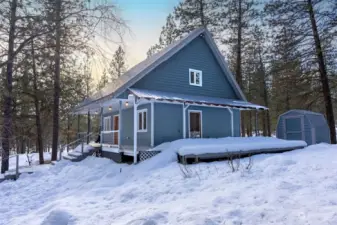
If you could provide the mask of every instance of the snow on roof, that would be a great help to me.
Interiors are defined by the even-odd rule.
[[[189,95],[183,94],[166,92],[151,90],[138,89],[134,88],[129,88],[130,92],[139,98],[152,99],[160,101],[172,101],[189,103],[198,104],[210,105],[228,107],[240,108],[249,109],[257,109],[266,110],[269,108],[255,104],[245,101],[230,99],[221,98],[204,96]]]
[[[245,96],[241,90],[223,57],[217,47],[212,38],[210,33],[206,28],[202,27],[195,30],[179,40],[169,45],[165,48],[159,52],[147,58],[143,61],[133,67],[121,76],[116,80],[108,84],[104,88],[82,102],[76,107],[75,107],[74,111],[77,111],[78,109],[93,103],[93,102],[104,101],[113,97],[115,97],[123,91],[127,89],[153,69],[168,59],[177,52],[193,40],[200,35],[205,34],[205,39],[219,62],[219,64],[227,76],[229,81],[233,86],[238,95],[241,99],[246,100]]]
[[[291,109],[293,110],[290,110],[280,115],[283,115],[294,112],[296,113],[305,114],[319,115],[322,116],[323,114],[307,110],[295,109]]]

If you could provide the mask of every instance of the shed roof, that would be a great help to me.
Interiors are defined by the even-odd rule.
[[[325,116],[324,115],[320,113],[307,110],[295,109],[291,110],[290,110],[280,115],[280,116],[285,115],[291,113],[296,113],[308,115],[318,115],[323,116],[321,115]]]
[[[173,43],[165,48],[161,51],[155,54],[136,65],[129,70],[113,82],[110,83],[105,87],[79,104],[74,110],[78,110],[78,109],[94,102],[103,101],[117,96],[131,86],[158,66],[162,63],[167,60],[176,53],[196,38],[202,35],[204,35],[206,41],[216,58],[221,68],[228,78],[229,82],[232,86],[238,97],[242,100],[246,101],[246,98],[235,79],[223,57],[216,45],[209,31],[205,28],[198,28],[187,35],[181,39]]]
[[[143,98],[150,100],[164,101],[184,103],[212,106],[229,107],[234,108],[245,109],[266,110],[269,108],[255,104],[246,101],[213,97],[202,96],[190,95],[175,93],[166,92],[151,90],[138,89],[134,88],[129,88],[130,92],[136,96],[136,97]]]

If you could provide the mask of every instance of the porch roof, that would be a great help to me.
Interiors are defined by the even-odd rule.
[[[151,90],[139,89],[133,88],[129,88],[130,92],[136,96],[136,97],[145,99],[150,100],[163,101],[183,103],[190,104],[204,105],[211,106],[218,106],[223,107],[238,108],[244,110],[244,109],[249,110],[268,110],[268,108],[263,106],[240,100],[212,97],[202,96],[190,95],[175,93],[166,92]]]

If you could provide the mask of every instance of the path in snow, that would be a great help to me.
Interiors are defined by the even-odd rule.
[[[295,151],[279,154],[253,156],[254,164],[250,173],[242,168],[247,164],[247,159],[241,161],[241,172],[231,173],[226,161],[200,164],[188,166],[190,178],[183,178],[179,165],[175,162],[165,162],[162,158],[161,165],[154,165],[152,161],[142,163],[136,166],[131,166],[116,164],[106,159],[100,159],[91,157],[79,163],[62,162],[47,170],[24,176],[15,182],[7,182],[0,184],[0,224],[42,224],[46,225],[81,224],[117,224],[140,225],[180,224],[212,225],[216,224],[229,225],[258,225],[271,224],[275,225],[288,224],[313,224],[328,225],[337,224],[337,146],[322,144]]]

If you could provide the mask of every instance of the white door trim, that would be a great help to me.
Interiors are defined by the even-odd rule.
[[[200,135],[201,137],[200,138],[204,137],[203,136],[203,123],[202,110],[188,110],[188,126],[189,134],[189,138],[191,138],[190,119],[190,113],[200,113],[200,127],[201,135]]]

